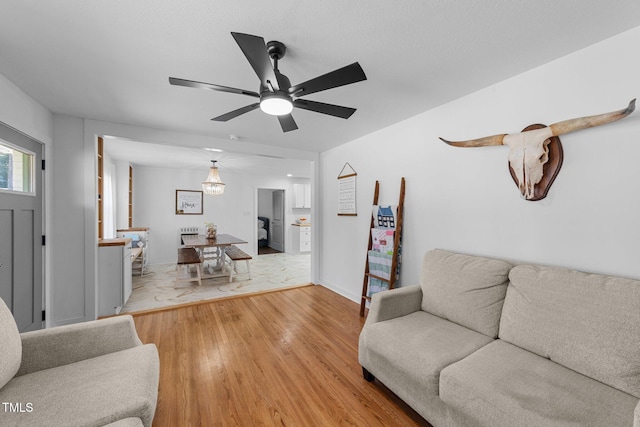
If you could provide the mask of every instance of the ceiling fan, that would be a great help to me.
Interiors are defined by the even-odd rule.
[[[210,120],[224,122],[256,109],[260,107],[265,113],[277,116],[283,131],[287,132],[298,129],[297,125],[291,114],[294,107],[342,118],[347,120],[357,109],[303,99],[301,97],[310,94],[366,80],[366,76],[358,62],[353,63],[302,83],[295,85],[291,85],[290,80],[278,70],[278,61],[284,57],[287,48],[283,43],[276,41],[265,42],[262,37],[247,34],[232,32],[234,38],[260,80],[260,86],[257,92],[213,84],[171,77],[169,79],[170,84],[174,85],[219,91],[244,95],[259,99],[259,101],[213,118]]]

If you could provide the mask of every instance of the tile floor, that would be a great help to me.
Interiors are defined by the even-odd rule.
[[[142,278],[134,273],[133,280],[133,292],[121,313],[148,310],[204,300],[264,291],[300,285],[305,285],[311,283],[310,272],[310,254],[294,255],[281,253],[255,256],[250,261],[252,278],[248,279],[245,261],[238,262],[238,274],[234,275],[233,282],[229,283],[228,277],[202,280],[202,286],[198,286],[197,282],[180,282],[178,289],[175,282],[176,275],[175,264],[158,264],[150,265]]]

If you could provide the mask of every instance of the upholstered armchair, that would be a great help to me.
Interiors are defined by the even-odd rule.
[[[137,426],[151,427],[157,401],[159,374],[159,361],[157,349],[154,344],[143,345],[138,336],[131,316],[122,316],[24,333],[19,333],[12,314],[2,299],[0,300],[0,425],[5,426]]]

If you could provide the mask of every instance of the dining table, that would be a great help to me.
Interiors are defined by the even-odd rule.
[[[226,259],[225,248],[237,244],[245,244],[249,242],[229,234],[217,234],[214,238],[210,238],[205,235],[197,234],[199,235],[182,235],[182,242],[185,247],[195,248],[198,252],[203,262],[202,275],[202,279],[222,277],[228,277],[231,273],[231,269],[226,267]],[[213,258],[216,262],[214,267],[205,268],[204,263]],[[207,249],[213,248],[214,251],[207,253]]]

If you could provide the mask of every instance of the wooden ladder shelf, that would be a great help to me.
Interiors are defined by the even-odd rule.
[[[368,295],[369,281],[370,278],[377,279],[389,284],[389,289],[393,289],[395,285],[399,267],[399,261],[400,255],[399,251],[401,240],[403,221],[403,209],[405,194],[405,178],[403,177],[401,181],[399,200],[397,208],[395,230],[394,234],[393,253],[390,275],[388,279],[370,273],[369,258],[369,252],[373,247],[373,239],[371,231],[369,233],[369,239],[365,267],[360,308],[360,317],[364,316],[367,301],[371,299]],[[376,181],[374,191],[373,206],[378,205],[379,193],[379,181]],[[372,213],[370,225],[370,229],[374,228],[374,218]]]

